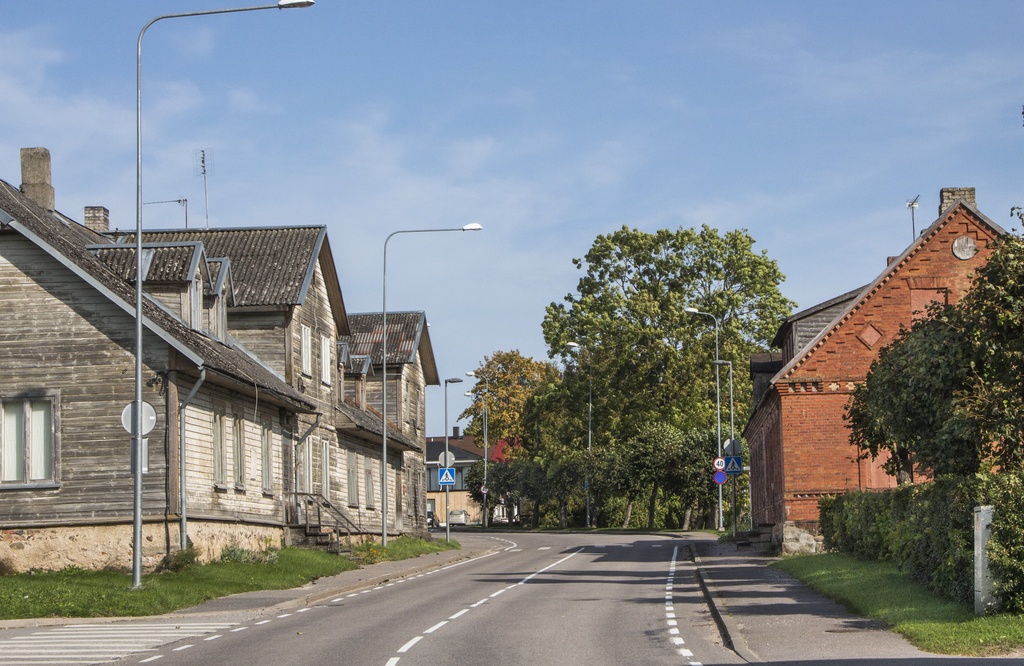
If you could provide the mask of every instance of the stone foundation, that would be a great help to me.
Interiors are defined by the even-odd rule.
[[[778,544],[782,555],[811,554],[824,552],[823,538],[820,534],[817,521],[787,521],[781,526],[773,525],[773,541]]]
[[[90,570],[107,569],[132,570],[133,524],[93,525],[0,530],[0,573],[36,570],[58,570],[74,567]],[[199,561],[206,562],[218,559],[224,548],[229,546],[258,551],[282,546],[282,528],[270,526],[194,521],[189,521],[189,537],[197,551]],[[142,566],[147,572],[155,569],[167,552],[178,550],[178,524],[143,524]]]

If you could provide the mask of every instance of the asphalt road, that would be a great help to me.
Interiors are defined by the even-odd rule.
[[[745,663],[736,654],[722,646],[714,623],[695,580],[693,565],[685,558],[684,541],[662,536],[520,534],[491,537],[502,550],[420,575],[344,595],[292,611],[249,618],[127,657],[121,663],[198,664],[353,664],[368,666],[435,666],[439,664],[487,664],[495,666],[633,664],[668,665]],[[231,619],[211,616],[205,622]]]

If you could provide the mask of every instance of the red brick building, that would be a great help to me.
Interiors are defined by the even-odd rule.
[[[988,259],[990,242],[1006,232],[976,209],[974,188],[948,188],[941,190],[939,218],[899,256],[890,258],[884,271],[868,285],[793,315],[781,328],[774,343],[783,353],[757,356],[752,361],[755,409],[743,434],[750,445],[752,508],[755,524],[772,527],[774,540],[795,551],[791,542],[813,543],[805,534],[816,531],[819,499],[825,495],[860,489],[884,488],[896,484],[881,468],[882,459],[860,461],[843,416],[853,387],[865,378],[870,365],[880,351],[932,301],[957,302],[969,288],[972,274]]]

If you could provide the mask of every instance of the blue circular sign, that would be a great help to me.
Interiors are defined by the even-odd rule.
[[[716,471],[714,474],[714,480],[717,484],[721,485],[726,483],[728,475],[723,471]]]

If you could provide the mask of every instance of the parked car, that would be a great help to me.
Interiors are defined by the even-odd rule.
[[[433,511],[427,511],[426,523],[428,528],[432,528],[437,526],[435,516]]]
[[[469,514],[467,511],[459,509],[449,510],[449,525],[469,525]]]

